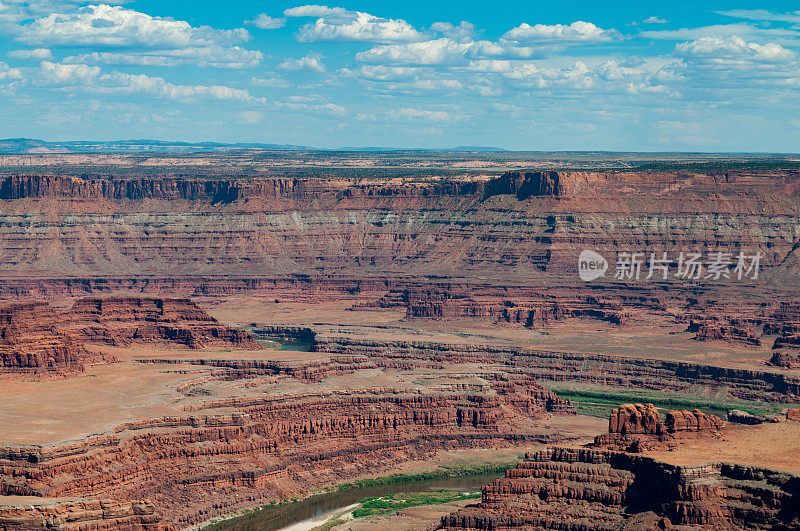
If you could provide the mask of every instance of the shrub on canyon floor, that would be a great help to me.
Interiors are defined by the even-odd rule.
[[[394,513],[399,510],[411,507],[430,505],[437,505],[450,502],[481,497],[481,493],[476,491],[463,492],[443,489],[436,491],[405,493],[398,493],[385,496],[364,498],[359,502],[362,506],[353,511],[354,518],[378,516]]]

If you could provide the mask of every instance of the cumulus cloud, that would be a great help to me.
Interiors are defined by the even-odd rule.
[[[317,72],[325,72],[325,67],[320,58],[312,55],[307,55],[298,59],[286,59],[277,66],[281,70],[291,71],[298,70],[311,70]]]
[[[91,45],[158,47],[209,46],[230,44],[249,40],[249,34],[245,29],[219,30],[206,26],[193,27],[187,22],[170,18],[154,17],[134,10],[104,4],[86,6],[69,13],[54,13],[35,20],[23,26],[18,40],[31,44],[86,46]]]
[[[380,18],[368,13],[356,11],[351,11],[338,7],[333,8],[317,5],[305,5],[285,10],[284,15],[288,17],[317,17],[316,21],[303,25],[298,34],[298,40],[302,42],[333,41],[394,42],[409,42],[425,39],[424,35],[404,20]]]
[[[19,69],[10,67],[5,62],[0,62],[0,80],[8,80],[21,79],[23,76]]]
[[[693,41],[680,43],[676,47],[676,54],[686,57],[699,58],[716,63],[744,62],[777,63],[793,62],[797,60],[797,53],[787,49],[775,43],[760,44],[746,41],[738,36],[732,36],[727,38],[713,37],[702,37]]]
[[[476,29],[473,24],[462,20],[458,26],[448,22],[436,22],[432,24],[430,28],[432,32],[440,34],[445,37],[461,42],[473,41],[476,34]]]
[[[558,24],[550,25],[537,24],[532,26],[524,23],[506,32],[503,37],[509,40],[528,43],[579,43],[606,42],[612,41],[621,37],[616,30],[609,30],[603,29],[590,22],[577,21],[569,25]]]
[[[102,74],[100,67],[77,64],[77,65],[56,63],[44,60],[41,64],[41,73],[40,82],[47,84],[56,84],[67,85],[86,84],[99,78]]]
[[[174,67],[181,65],[194,65],[202,67],[233,68],[248,68],[257,66],[263,60],[263,54],[259,51],[248,50],[238,46],[227,47],[217,46],[191,47],[168,50],[142,50],[134,52],[94,52],[65,58],[62,62],[69,64],[100,64]]]
[[[356,71],[359,78],[380,81],[389,81],[413,79],[421,73],[423,69],[411,67],[396,67],[380,65],[362,65]]]
[[[668,23],[667,19],[660,18],[656,16],[651,16],[641,21],[644,24],[661,24]]]
[[[382,64],[435,65],[448,65],[467,64],[470,59],[476,59],[496,57],[512,57],[521,58],[530,57],[535,51],[525,47],[517,47],[508,43],[485,41],[458,42],[448,38],[441,38],[421,42],[402,44],[376,46],[369,50],[356,54],[356,60],[360,62]]]
[[[99,94],[145,94],[153,96],[186,101],[202,98],[248,102],[263,102],[262,98],[253,98],[247,91],[221,85],[179,85],[168,82],[162,78],[142,74],[112,73],[103,73],[100,67],[78,64],[66,64],[42,61],[35,82],[40,85],[81,86]]]
[[[286,22],[286,18],[274,18],[267,15],[263,13],[261,13],[251,20],[245,22],[258,28],[263,29],[278,29],[283,27]]]
[[[36,48],[34,49],[25,49],[15,50],[8,52],[8,56],[15,59],[33,59],[35,60],[52,59],[52,53],[50,49],[46,48]]]

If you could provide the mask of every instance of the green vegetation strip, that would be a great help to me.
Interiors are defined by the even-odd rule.
[[[353,518],[371,517],[392,514],[399,510],[411,507],[430,505],[437,505],[462,500],[480,498],[481,492],[463,492],[442,489],[437,491],[406,493],[397,493],[385,496],[364,498],[359,503],[363,506],[353,511]]]
[[[764,403],[724,399],[708,399],[690,395],[677,395],[655,392],[637,392],[603,391],[552,388],[551,390],[563,398],[571,399],[578,413],[604,418],[608,417],[612,409],[624,403],[651,403],[660,409],[699,409],[707,413],[711,413],[725,418],[729,410],[736,409],[742,410],[755,415],[767,415],[779,413],[779,408],[773,405]]]
[[[453,478],[496,473],[502,474],[507,470],[516,466],[519,461],[513,461],[504,463],[482,465],[463,467],[445,467],[429,472],[414,474],[394,474],[389,476],[359,480],[349,483],[338,485],[336,488],[340,491],[365,488],[375,486],[391,484],[397,484]]]

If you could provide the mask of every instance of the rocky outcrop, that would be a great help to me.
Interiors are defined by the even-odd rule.
[[[730,324],[725,324],[715,321],[710,321],[698,322],[692,321],[687,331],[696,333],[694,339],[700,341],[723,341],[739,343],[755,346],[761,346],[760,336],[753,330],[745,327],[737,326]]]
[[[800,351],[784,351],[780,350],[774,352],[767,364],[773,366],[785,369],[800,369]]]
[[[647,450],[671,448],[687,437],[704,436],[719,437],[719,432],[727,424],[715,415],[705,413],[697,409],[691,411],[683,410],[669,410],[663,419],[654,404],[625,404],[612,410],[610,415],[608,433],[595,437],[594,446],[637,453]]]
[[[120,502],[112,500],[83,500],[43,503],[31,503],[27,500],[15,505],[0,505],[0,530],[5,531],[41,529],[108,531],[173,531],[174,527],[161,521],[155,513],[155,506],[149,501]]]
[[[483,487],[481,502],[442,518],[442,528],[481,530],[506,529],[556,529],[568,531],[584,531],[622,529],[662,529],[677,526],[699,526],[704,528],[787,529],[800,527],[800,478],[765,470],[724,464],[689,467],[673,466],[650,458],[605,450],[553,448],[527,455],[526,460],[506,472],[506,476]]]
[[[800,421],[800,408],[791,408],[787,410],[786,417],[789,421],[790,420]]]
[[[90,356],[80,341],[61,329],[61,323],[58,313],[45,303],[20,303],[0,307],[0,370],[64,370],[69,371],[82,370],[84,361]]]
[[[673,410],[666,412],[664,423],[667,433],[690,432],[715,432],[722,428],[725,424],[720,418],[712,414],[708,414],[696,409],[691,411],[685,410]]]
[[[152,341],[180,343],[191,348],[202,348],[208,346],[229,346],[258,349],[258,345],[249,332],[231,328],[220,323],[188,299],[177,299],[138,297],[110,297],[106,298],[87,298],[76,301],[70,310],[62,315],[62,328],[73,336],[87,341],[100,342],[116,345],[127,345],[135,341],[147,342]]]
[[[128,345],[135,341],[144,342],[177,343],[192,348],[211,346],[223,346],[256,349],[260,348],[249,332],[233,329],[221,324],[189,300],[139,297],[81,298],[68,310],[57,310],[44,303],[17,303],[0,307],[0,371],[82,371],[84,364],[104,360],[103,356],[91,353],[84,344],[88,342],[98,342],[116,345]]]
[[[662,421],[660,414],[653,404],[625,404],[617,408],[613,409],[609,419],[609,433],[622,435],[635,434],[662,435],[665,431],[665,427]]]

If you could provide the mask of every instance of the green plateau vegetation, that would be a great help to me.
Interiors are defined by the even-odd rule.
[[[735,409],[742,410],[755,415],[772,415],[780,412],[780,408],[769,403],[722,398],[715,398],[656,391],[590,390],[563,388],[551,388],[551,390],[563,398],[572,400],[576,410],[579,414],[603,418],[608,418],[613,409],[624,403],[652,403],[658,408],[664,410],[689,410],[698,409],[706,413],[710,413],[725,419],[729,410]]]
[[[462,477],[495,473],[502,474],[507,470],[516,466],[518,461],[513,461],[504,463],[459,467],[443,467],[430,472],[415,474],[394,474],[389,476],[359,480],[349,483],[338,485],[337,489],[340,491],[363,488],[381,485],[405,483],[443,479],[455,477]]]

